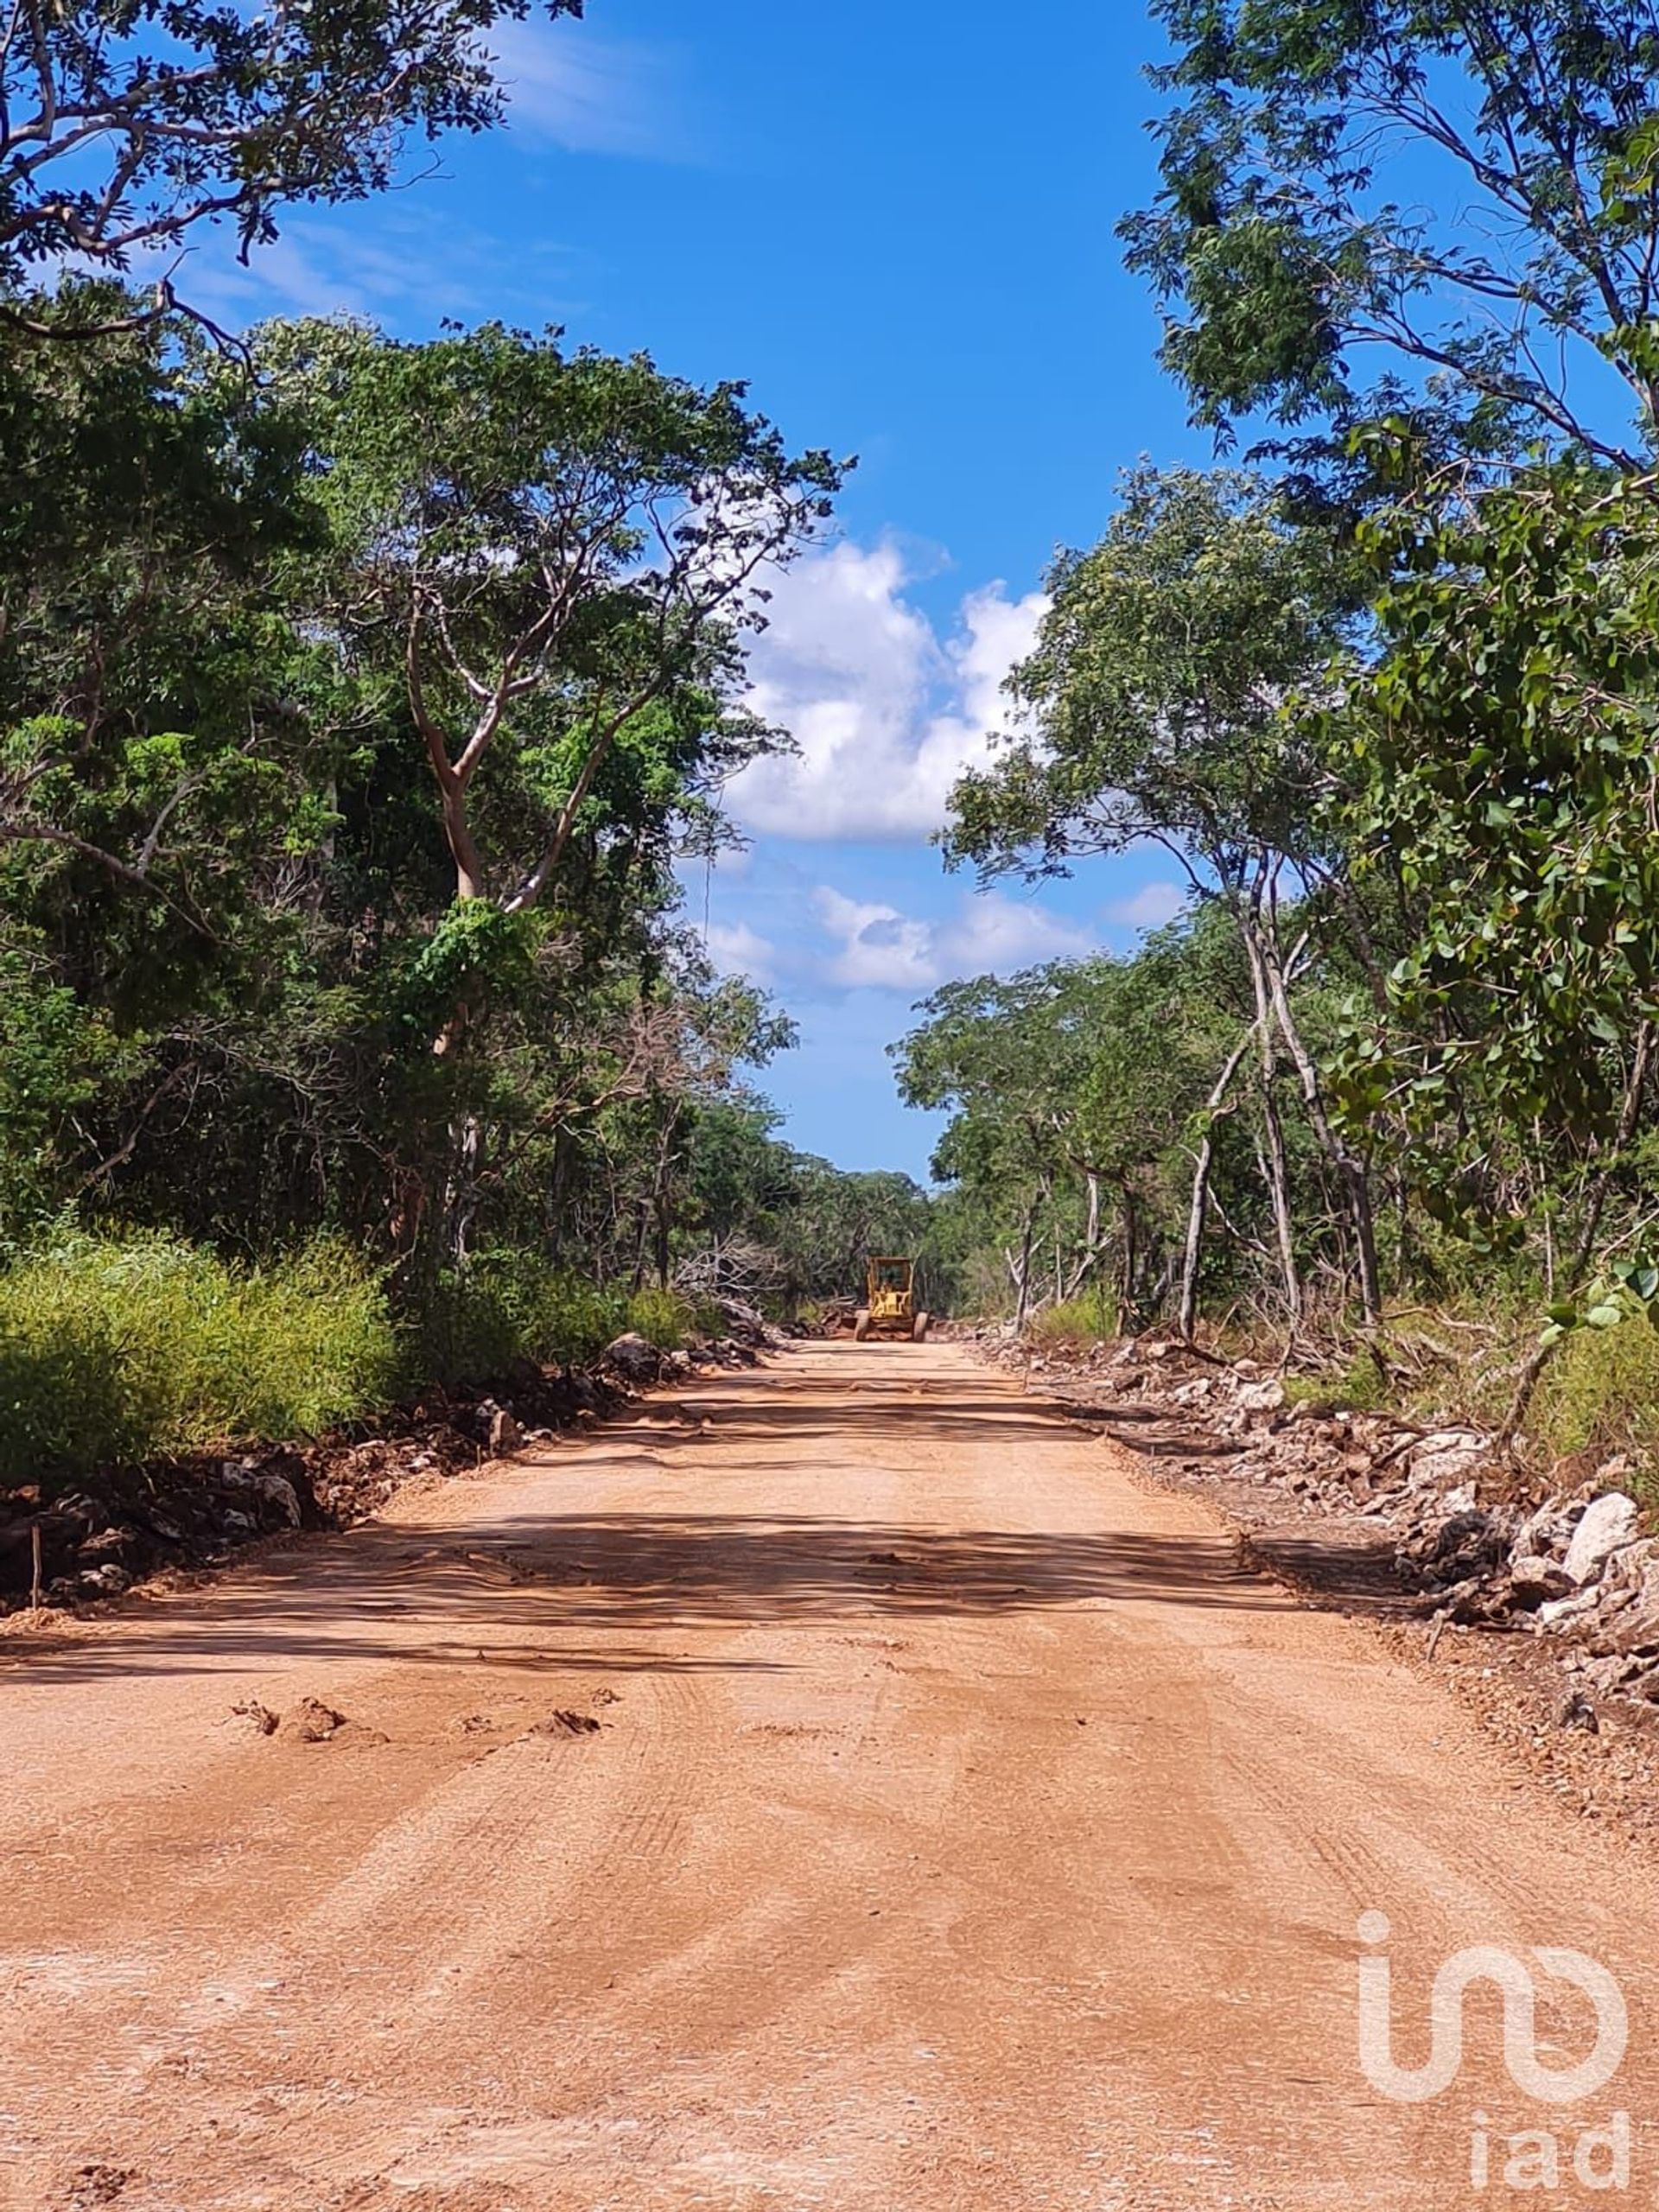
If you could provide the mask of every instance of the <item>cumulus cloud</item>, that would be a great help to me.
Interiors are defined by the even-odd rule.
[[[964,768],[988,757],[988,734],[1007,726],[1008,707],[1000,688],[1011,666],[1029,651],[1046,605],[1041,594],[1011,599],[1002,583],[992,583],[964,597],[955,631],[944,639],[903,594],[910,576],[900,549],[887,540],[870,548],[843,542],[806,556],[777,580],[766,628],[752,649],[753,704],[761,715],[789,730],[799,747],[799,757],[762,760],[737,778],[728,795],[734,811],[751,829],[789,838],[899,841],[927,836],[944,823],[949,790]]]
[[[776,947],[746,923],[712,923],[706,931],[705,944],[710,960],[716,971],[722,976],[743,976],[760,984],[773,981],[777,957]]]
[[[950,978],[1013,969],[1038,961],[1084,953],[1092,948],[1088,934],[1036,905],[992,893],[967,898],[955,915],[939,922],[913,917],[882,902],[853,899],[823,885],[813,893],[812,907],[833,947],[824,969],[830,981],[848,988],[869,988],[911,992],[925,991]]]
[[[1121,925],[1143,930],[1156,929],[1174,919],[1187,906],[1189,893],[1183,886],[1170,880],[1155,880],[1144,886],[1127,898],[1115,902],[1105,909],[1107,919]]]

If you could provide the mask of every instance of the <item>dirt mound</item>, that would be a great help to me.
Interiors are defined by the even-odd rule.
[[[67,2202],[69,2212],[90,2212],[90,2208],[110,2205],[118,2200],[130,2183],[137,2178],[135,2170],[101,2164],[84,2166],[73,2176]]]
[[[407,1407],[308,1443],[267,1446],[232,1456],[202,1454],[111,1470],[47,1491],[36,1484],[0,1494],[0,1611],[29,1605],[35,1592],[52,1607],[73,1607],[120,1596],[137,1581],[164,1569],[219,1565],[251,1541],[297,1530],[347,1528],[378,1513],[405,1483],[418,1477],[451,1478],[520,1445],[613,1409],[624,1397],[611,1383],[587,1375],[551,1373],[527,1366],[489,1394],[429,1394]]]
[[[346,1725],[346,1716],[316,1699],[307,1695],[284,1712],[275,1732],[283,1740],[315,1744],[327,1740]]]
[[[577,1737],[599,1732],[602,1724],[593,1717],[571,1709],[559,1708],[532,1726],[529,1732],[532,1735],[545,1737]]]

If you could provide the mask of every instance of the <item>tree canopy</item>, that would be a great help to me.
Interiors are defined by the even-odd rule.
[[[309,8],[283,0],[245,10],[199,1],[16,0],[0,27],[0,286],[15,295],[6,311],[14,322],[41,321],[28,288],[62,262],[122,277],[141,256],[170,256],[196,226],[221,221],[233,227],[242,253],[275,236],[280,210],[295,202],[359,200],[393,183],[408,140],[487,127],[500,113],[500,95],[487,35],[493,22],[531,14],[528,0],[354,0],[354,4]],[[539,13],[580,16],[583,0],[538,0]]]
[[[1154,0],[1175,57],[1152,74],[1171,104],[1157,122],[1162,189],[1153,206],[1122,223],[1131,266],[1147,275],[1166,312],[1163,362],[1189,394],[1194,419],[1226,435],[1255,418],[1313,435],[1402,410],[1435,418],[1436,437],[1481,453],[1513,450],[1538,436],[1636,467],[1650,454],[1659,380],[1655,320],[1659,267],[1659,122],[1652,91],[1659,69],[1659,12],[1643,0]]]

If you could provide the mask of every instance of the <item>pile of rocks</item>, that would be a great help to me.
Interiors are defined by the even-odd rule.
[[[728,1368],[758,1364],[760,1352],[780,1341],[780,1335],[756,1310],[734,1299],[723,1297],[703,1302],[708,1309],[720,1316],[725,1333],[696,1339],[688,1349],[663,1350],[639,1332],[628,1332],[613,1340],[601,1357],[601,1372],[629,1389],[648,1389],[662,1382],[683,1380],[701,1367]]]
[[[526,1367],[505,1395],[435,1394],[380,1419],[309,1441],[263,1446],[231,1456],[200,1454],[102,1470],[70,1490],[45,1496],[35,1484],[0,1494],[0,1612],[26,1605],[36,1596],[54,1607],[73,1606],[115,1597],[161,1570],[215,1566],[252,1541],[299,1529],[346,1528],[378,1512],[403,1484],[416,1477],[461,1472],[618,1402],[618,1391],[601,1378]]]

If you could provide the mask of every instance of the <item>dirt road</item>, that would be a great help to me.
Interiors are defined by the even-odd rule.
[[[481,1478],[395,1502],[385,1523],[272,1554],[200,1592],[137,1605],[60,1643],[13,1640],[0,1656],[5,1882],[0,2196],[28,2211],[118,2202],[123,2212],[531,2212],[683,2208],[959,2212],[959,2208],[1434,2207],[1506,2201],[1505,2161],[1547,2154],[1493,2144],[1487,2190],[1471,2190],[1471,2115],[1555,2139],[1562,2185],[1524,2202],[1600,2202],[1571,2170],[1581,2131],[1630,2112],[1634,2202],[1659,2187],[1659,1897],[1650,1872],[1504,1768],[1433,1682],[1390,1663],[1375,1638],[1240,1569],[1231,1540],[1198,1503],[1150,1490],[1104,1446],[949,1347],[807,1347]],[[1630,2056],[1608,2088],[1559,2109],[1525,2097],[1503,2069],[1495,1993],[1471,1995],[1463,2072],[1432,2101],[1396,2103],[1367,2082],[1356,2051],[1356,1923],[1369,1910],[1391,1921],[1399,2063],[1426,2056],[1427,1986],[1441,1958],[1467,1944],[1576,1946],[1616,1974],[1630,2011]],[[308,1695],[348,1717],[326,1741],[262,1735],[236,1704],[286,1712]],[[1586,2001],[1539,2008],[1540,2062],[1576,2062],[1593,2040]],[[1586,2145],[1592,2179],[1618,2155]]]

